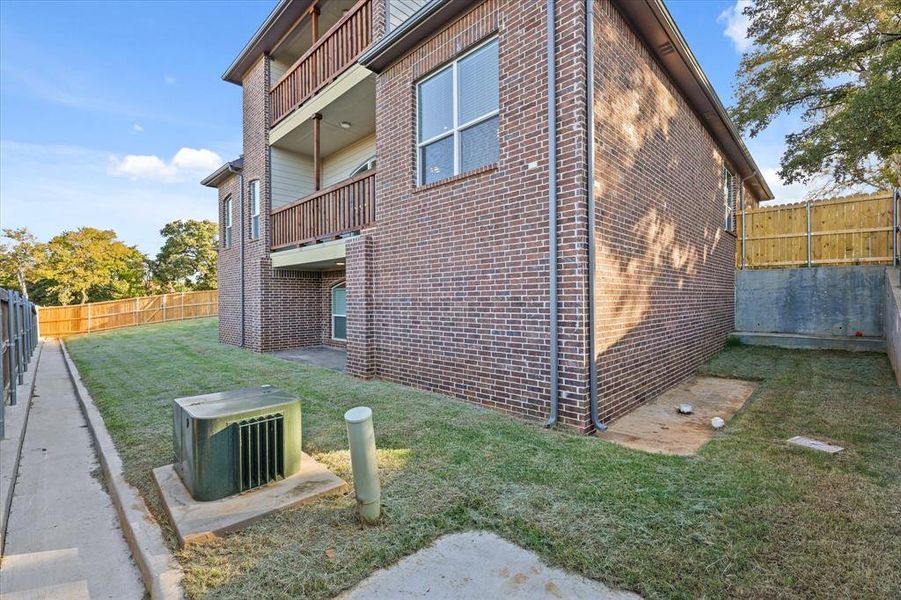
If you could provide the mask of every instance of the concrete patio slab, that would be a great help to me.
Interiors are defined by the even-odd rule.
[[[326,368],[342,372],[346,372],[346,351],[343,349],[323,345],[310,347],[297,348],[273,352],[273,355],[283,359],[297,362],[301,362],[315,366]]]
[[[741,408],[757,387],[756,383],[742,380],[708,377],[692,377],[664,393],[656,399],[643,405],[612,423],[606,432],[596,434],[602,439],[632,448],[649,452],[676,455],[693,455],[712,437],[714,430],[711,425],[711,419],[718,416],[727,421]],[[691,404],[694,412],[689,415],[678,414],[677,409],[683,403]]]
[[[324,497],[344,494],[350,489],[347,483],[305,453],[301,454],[301,469],[297,474],[249,492],[210,502],[201,502],[193,499],[171,464],[153,469],[153,475],[162,497],[165,507],[182,545],[200,542],[238,530],[256,521],[276,512],[315,501]]]
[[[402,560],[390,568],[378,571],[351,590],[340,596],[337,600],[371,600],[413,598],[427,598],[435,600],[482,600],[486,598],[523,599],[568,599],[617,600],[640,599],[636,594],[614,590],[597,581],[544,565],[537,555],[507,541],[492,533],[476,531],[449,535],[440,538],[432,545]]]

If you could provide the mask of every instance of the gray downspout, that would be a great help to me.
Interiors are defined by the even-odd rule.
[[[557,266],[557,185],[556,106],[555,33],[555,0],[547,0],[547,57],[548,79],[548,145],[549,167],[548,217],[549,227],[549,285],[550,349],[550,414],[544,426],[549,428],[556,424],[558,417],[559,362],[558,357],[558,305]]]
[[[239,347],[245,347],[245,241],[244,212],[244,177],[241,171],[229,165],[229,170],[238,175],[240,188],[239,199],[239,212],[240,242],[239,255],[240,267],[239,271],[240,275],[240,326]]]
[[[594,189],[595,149],[594,88],[594,0],[586,0],[587,96],[587,158],[588,252],[588,300],[587,317],[589,333],[589,392],[591,424],[596,431],[606,431],[607,427],[599,418],[598,403],[598,374],[596,356],[596,327],[594,311],[595,303],[595,268],[596,262],[595,215],[596,205]]]

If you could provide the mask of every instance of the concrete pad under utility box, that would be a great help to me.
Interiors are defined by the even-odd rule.
[[[301,453],[301,470],[294,475],[245,493],[207,502],[198,501],[193,499],[172,464],[154,469],[153,474],[167,512],[179,538],[180,545],[200,542],[241,529],[266,516],[282,510],[309,503],[324,497],[340,495],[349,491],[349,485],[306,453]]]
[[[710,377],[692,377],[612,423],[606,432],[597,434],[602,439],[632,448],[649,452],[676,455],[693,455],[711,438],[714,431],[710,421],[717,416],[727,421],[741,408],[756,388],[757,383],[740,380]],[[678,407],[684,403],[692,405],[693,413],[688,415],[678,414]]]

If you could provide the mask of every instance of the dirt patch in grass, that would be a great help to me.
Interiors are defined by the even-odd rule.
[[[161,522],[166,523],[150,475],[151,468],[172,462],[170,402],[176,397],[270,382],[303,398],[305,450],[349,482],[350,470],[342,413],[363,403],[374,408],[385,516],[377,526],[363,527],[354,516],[352,496],[336,498],[283,513],[226,538],[179,552],[191,597],[328,598],[452,531],[488,529],[541,555],[544,561],[649,597],[898,597],[901,593],[901,513],[901,398],[885,355],[728,347],[701,369],[703,374],[761,381],[744,410],[695,457],[653,456],[566,431],[552,431],[452,399],[382,382],[361,382],[341,374],[217,344],[215,321],[205,320],[122,330],[70,339],[68,346],[123,456],[127,479],[138,487]],[[846,451],[833,457],[788,445],[784,440],[798,433],[846,447]]]

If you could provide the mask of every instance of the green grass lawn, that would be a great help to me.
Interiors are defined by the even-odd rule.
[[[66,341],[124,459],[127,479],[139,488],[161,522],[165,522],[150,469],[171,462],[171,400],[177,397],[251,385],[272,384],[299,395],[303,402],[304,450],[349,481],[351,477],[342,412],[361,403],[374,409],[385,516],[379,526],[362,526],[355,517],[352,495],[288,511],[221,540],[178,552],[192,597],[328,598],[430,543],[443,533],[485,528],[540,554],[547,562],[649,597],[900,597],[901,589],[901,397],[885,355],[728,347],[701,369],[704,374],[760,380],[760,385],[744,409],[695,457],[668,457],[641,453],[568,431],[552,431],[453,399],[383,382],[362,382],[344,375],[218,344],[215,320],[201,320],[92,334]],[[783,440],[800,433],[845,446],[847,451],[833,457],[788,445]]]

